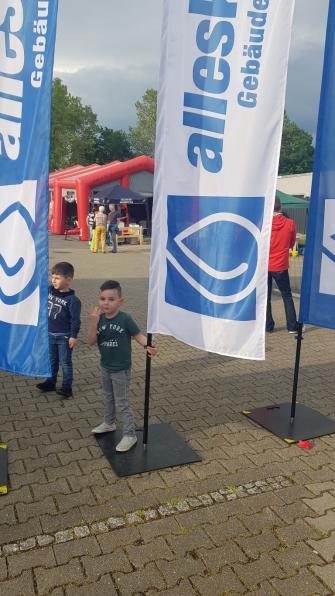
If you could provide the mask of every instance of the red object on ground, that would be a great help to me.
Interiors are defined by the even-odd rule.
[[[79,227],[75,227],[77,228],[68,229],[64,231],[64,235],[66,236],[71,235],[79,235],[80,233],[80,229]]]
[[[310,440],[301,440],[297,442],[297,446],[303,449],[312,449],[313,447],[313,442]]]

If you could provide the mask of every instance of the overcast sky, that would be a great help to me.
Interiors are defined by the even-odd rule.
[[[80,0],[59,0],[58,24],[54,74],[62,79],[72,94],[80,96],[85,104],[91,105],[98,118],[100,124],[115,129],[127,129],[137,121],[133,102],[142,97],[148,87],[157,88],[159,61],[162,0],[97,0],[91,3]],[[286,107],[290,118],[314,135],[316,125],[328,4],[328,0],[296,0],[296,5],[289,68]]]

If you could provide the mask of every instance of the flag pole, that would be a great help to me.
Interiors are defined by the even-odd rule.
[[[148,426],[149,412],[150,390],[151,364],[151,358],[148,352],[146,352],[146,364],[145,387],[145,393],[144,412],[144,416],[143,439],[143,445],[145,449],[148,441]],[[152,346],[152,334],[147,332],[147,346]]]
[[[297,392],[299,376],[300,364],[301,346],[303,338],[303,332],[302,334],[303,327],[303,323],[298,323],[298,328],[296,352],[294,376],[292,395],[291,410],[291,424],[294,422],[296,410]]]

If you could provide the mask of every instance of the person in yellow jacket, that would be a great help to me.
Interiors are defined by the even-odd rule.
[[[104,206],[100,206],[98,211],[95,215],[95,229],[93,249],[92,252],[97,253],[98,252],[99,242],[101,242],[101,250],[104,254],[106,252],[105,248],[106,236],[106,231],[107,217],[105,213],[105,210]]]

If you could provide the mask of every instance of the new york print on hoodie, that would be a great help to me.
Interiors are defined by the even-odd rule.
[[[74,290],[71,289],[65,292],[61,292],[50,285],[48,293],[48,328],[50,333],[61,333],[70,337],[76,338],[80,328],[81,320],[80,322],[81,303],[79,299],[75,294]]]

